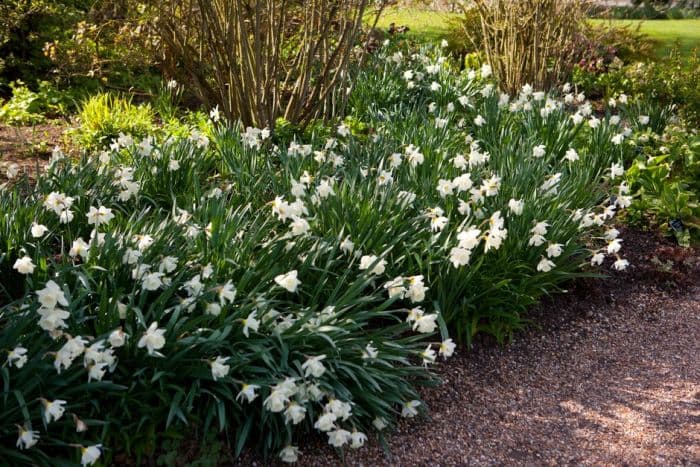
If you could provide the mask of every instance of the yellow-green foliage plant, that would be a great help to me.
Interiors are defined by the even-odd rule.
[[[107,93],[103,93],[91,97],[84,102],[78,115],[79,127],[73,134],[76,141],[81,147],[87,150],[96,149],[117,138],[120,134],[129,135],[133,137],[143,137],[154,130],[154,112],[148,104],[136,105],[127,99]]]

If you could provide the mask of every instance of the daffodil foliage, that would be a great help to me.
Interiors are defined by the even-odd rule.
[[[526,307],[577,275],[598,274],[591,266],[626,268],[617,231],[607,224],[631,201],[621,177],[632,131],[618,107],[596,115],[585,97],[566,88],[547,94],[526,87],[515,97],[499,93],[488,68],[456,72],[438,49],[413,52],[388,46],[367,63],[351,95],[351,117],[338,125],[326,125],[307,138],[283,138],[267,129],[240,128],[212,113],[207,131],[193,130],[188,137],[150,137],[140,140],[122,134],[101,151],[70,159],[58,149],[36,182],[14,177],[0,189],[0,342],[3,386],[0,458],[3,463],[48,463],[57,458],[89,464],[123,451],[137,455],[151,453],[161,436],[188,430],[222,430],[237,454],[247,445],[290,462],[302,457],[304,433],[321,432],[332,446],[359,448],[370,435],[381,434],[401,417],[413,417],[424,409],[416,388],[436,382],[429,366],[456,351],[448,332],[465,344],[479,331],[506,339],[523,324]]]

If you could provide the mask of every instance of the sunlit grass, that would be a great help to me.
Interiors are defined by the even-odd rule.
[[[383,15],[379,20],[378,27],[384,30],[388,29],[391,23],[395,23],[396,26],[408,26],[409,30],[408,35],[416,40],[428,42],[440,40],[448,35],[449,31],[449,23],[451,19],[459,18],[458,14],[445,13],[432,11],[418,8],[390,8],[385,11]]]
[[[693,49],[700,47],[700,19],[682,19],[680,20],[613,20],[609,22],[613,25],[631,25],[635,26],[641,22],[640,31],[648,35],[657,42],[657,51],[660,56],[667,55],[678,41],[682,54],[686,56],[690,54]],[[592,20],[598,22],[608,22],[604,20]]]
[[[678,41],[683,55],[689,55],[694,48],[700,47],[700,19],[682,19],[680,20],[614,20],[609,23],[616,25],[636,25],[641,23],[640,29],[657,42],[657,49],[659,56],[667,55]],[[459,17],[458,13],[446,13],[417,8],[394,8],[386,9],[377,26],[386,31],[392,22],[398,26],[408,26],[410,30],[407,35],[420,41],[436,41],[445,38],[449,32],[450,21]],[[605,20],[590,20],[596,23],[608,22]]]

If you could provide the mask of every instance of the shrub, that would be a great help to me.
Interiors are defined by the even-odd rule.
[[[679,49],[674,49],[666,59],[650,62],[640,62],[629,64],[623,67],[611,67],[606,73],[590,73],[581,69],[574,73],[574,83],[582,87],[585,92],[610,98],[623,94],[644,100],[653,100],[663,106],[674,105],[679,113],[691,126],[700,124],[700,83],[695,78],[700,72],[700,57],[696,50],[689,56],[683,56]]]
[[[4,85],[9,82],[19,80],[26,82],[34,89],[38,82],[47,79],[51,68],[51,62],[43,55],[43,45],[48,41],[69,38],[72,26],[84,15],[92,0],[4,0],[0,5],[0,84]]]
[[[658,105],[636,105],[631,113],[635,116],[636,132],[628,142],[634,146],[636,156],[631,162],[630,167],[626,174],[626,179],[635,198],[627,215],[630,222],[640,225],[653,226],[665,233],[674,236],[682,246],[689,246],[691,242],[700,239],[700,136],[690,131],[681,124],[665,125],[668,120],[664,115],[658,116]]]
[[[51,62],[53,66],[52,74],[63,83],[79,87],[104,85],[111,89],[149,91],[155,87],[161,79],[159,68],[163,68],[167,58],[159,41],[151,22],[152,18],[145,14],[145,5],[141,2],[130,0],[103,0],[98,2],[92,1],[91,6],[70,28],[68,37],[53,37],[44,44],[44,54]]]
[[[483,50],[483,36],[479,10],[472,6],[462,8],[462,14],[450,20],[449,25],[449,33],[447,38],[449,45],[449,51],[459,56],[463,56],[470,52]]]
[[[148,104],[135,105],[131,101],[113,94],[103,93],[89,98],[83,103],[77,117],[79,125],[73,133],[74,140],[82,147],[88,150],[92,150],[103,147],[121,134],[130,135],[137,138],[142,138],[154,130],[154,113]]]
[[[581,96],[565,95],[563,100],[524,87],[516,96],[498,95],[487,69],[456,74],[440,52],[382,49],[362,73],[350,101],[353,111],[344,123],[299,134],[309,139],[272,142],[268,131],[229,125],[213,112],[205,130],[192,130],[185,136],[116,137],[107,150],[72,161],[57,152],[46,172],[33,187],[25,179],[0,189],[0,208],[11,215],[0,218],[0,270],[3,279],[0,344],[3,349],[27,348],[26,363],[20,349],[5,355],[2,414],[6,423],[0,430],[3,461],[47,463],[50,455],[78,459],[83,445],[113,461],[114,448],[148,456],[161,441],[185,430],[223,431],[237,454],[248,443],[288,461],[296,458],[297,442],[314,429],[327,433],[333,446],[362,445],[366,434],[422,409],[416,388],[436,381],[428,369],[439,353],[448,356],[454,349],[445,322],[466,343],[477,332],[486,332],[503,341],[524,324],[526,306],[575,277],[593,274],[588,263],[626,267],[616,230],[604,228],[616,211],[630,202],[625,185],[615,186],[632,149],[624,143],[628,132],[611,116],[599,121]],[[18,436],[14,424],[42,432],[38,445],[21,452],[12,447]],[[40,399],[65,400],[72,419]],[[84,421],[90,429],[76,433],[75,419]],[[57,414],[58,421],[40,422],[47,412]]]
[[[506,0],[475,0],[474,3],[480,14],[484,49],[487,59],[499,81],[502,88],[511,93],[517,92],[523,85],[529,84],[537,88],[547,89],[567,78],[577,59],[569,53],[581,31],[585,22],[587,3],[581,0],[528,0],[513,2]]]
[[[347,76],[348,64],[363,50],[357,46],[369,1],[363,0],[320,0],[277,2],[270,0],[258,0],[249,5],[236,0],[220,0],[213,2],[191,0],[186,2],[168,1],[153,2],[157,8],[154,13],[160,37],[170,54],[182,64],[201,100],[210,108],[217,104],[226,117],[241,120],[244,124],[272,128],[277,118],[282,117],[292,123],[303,125],[315,118],[332,116],[342,108],[350,81]],[[377,2],[376,21],[386,2]]]
[[[41,112],[42,110],[41,102],[38,94],[31,91],[20,81],[9,84],[12,91],[12,97],[0,107],[0,120],[11,125],[30,125],[42,123],[45,119]]]
[[[44,122],[48,118],[66,115],[74,106],[74,92],[60,91],[46,81],[40,81],[36,93],[20,81],[10,83],[12,97],[0,107],[0,120],[11,125],[32,125]]]

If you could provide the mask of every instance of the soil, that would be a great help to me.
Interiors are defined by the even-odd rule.
[[[56,120],[44,124],[27,127],[18,127],[0,124],[0,182],[6,178],[4,166],[15,163],[20,166],[20,173],[28,173],[31,178],[35,178],[37,167],[42,168],[48,160],[54,147],[58,145],[64,147],[65,143],[64,133],[68,127],[66,121]]]
[[[389,437],[386,451],[375,439],[358,451],[334,452],[319,435],[301,443],[300,465],[443,465],[700,465],[700,258],[696,250],[684,249],[652,233],[623,229],[624,254],[633,265],[625,272],[611,271],[608,280],[583,280],[571,285],[569,293],[552,297],[530,312],[536,325],[520,335],[508,346],[478,343],[470,353],[461,347],[457,356],[435,368],[444,384],[421,392],[430,412],[424,419],[403,421]],[[238,460],[237,465],[261,465],[265,463],[249,453]]]

